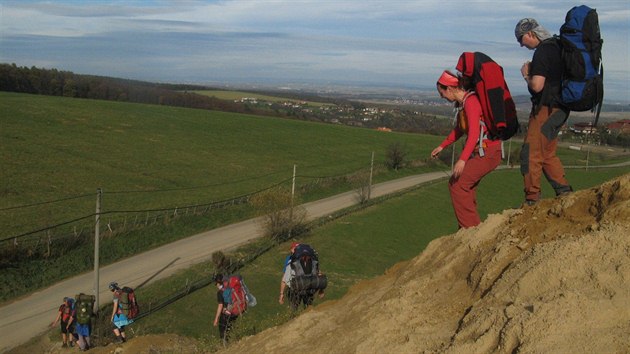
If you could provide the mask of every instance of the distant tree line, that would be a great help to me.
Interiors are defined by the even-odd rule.
[[[256,109],[248,106],[229,101],[188,92],[186,90],[208,90],[206,86],[163,84],[151,83],[133,80],[87,75],[81,75],[55,69],[43,69],[35,67],[19,67],[14,64],[0,64],[0,91],[4,91],[78,98],[96,99],[183,107],[264,115],[270,115],[270,112]]]
[[[189,91],[213,89],[207,86],[183,84],[163,84],[100,76],[76,74],[72,72],[32,67],[20,67],[15,64],[0,64],[0,91],[69,97],[162,105],[211,110],[323,122],[327,122],[336,117],[335,113],[297,108],[285,107],[280,103],[274,103],[270,106],[236,102],[198,94]],[[392,109],[388,107],[389,112],[369,121],[361,122],[360,125],[366,128],[389,127],[397,131],[425,133],[443,135],[451,129],[452,124],[449,120],[437,118],[437,114],[427,114],[415,112],[409,109]],[[270,91],[262,92],[266,95],[275,96],[290,100],[309,101],[327,103],[340,107],[351,107],[353,112],[358,112],[367,107],[364,103],[350,100],[340,97],[328,97],[302,92]],[[354,122],[360,122],[358,115]]]

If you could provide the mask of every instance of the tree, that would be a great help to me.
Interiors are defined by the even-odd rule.
[[[305,227],[306,213],[306,209],[299,207],[295,207],[296,202],[292,197],[291,192],[285,189],[278,187],[261,192],[255,195],[250,199],[250,203],[257,209],[260,215],[263,215],[265,235],[275,241],[281,242],[289,238],[291,234],[298,234],[304,231]]]
[[[404,143],[398,142],[389,145],[386,152],[386,165],[391,169],[397,170],[404,166],[405,159],[408,154],[407,148]]]
[[[348,177],[348,179],[351,184],[356,191],[359,199],[359,203],[363,204],[369,201],[370,195],[370,187],[371,189],[370,180],[370,170],[362,170]]]

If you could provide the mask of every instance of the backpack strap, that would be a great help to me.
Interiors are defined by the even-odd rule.
[[[479,141],[479,147],[478,152],[480,157],[484,157],[485,155],[485,151],[483,147],[483,140],[487,140],[488,138],[487,130],[488,130],[485,123],[484,123],[483,119],[479,119],[480,128]],[[468,98],[469,97],[475,94],[475,92],[473,91],[468,91],[465,95],[462,102],[462,108],[464,107],[465,103]]]

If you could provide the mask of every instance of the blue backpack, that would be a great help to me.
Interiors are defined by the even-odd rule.
[[[601,37],[598,16],[596,10],[584,5],[574,7],[566,13],[565,23],[560,27],[560,42],[562,49],[562,58],[564,66],[562,85],[562,104],[571,111],[581,111],[594,110],[598,105],[595,125],[599,116],[603,99],[603,71],[601,51],[603,41]]]

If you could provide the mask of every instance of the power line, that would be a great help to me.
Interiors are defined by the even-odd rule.
[[[83,198],[89,196],[93,196],[93,194],[82,194],[84,195],[79,195],[48,201],[39,202],[30,204],[14,206],[10,207],[2,208],[0,208],[0,211],[4,211],[9,210],[18,209],[47,204],[57,203],[58,202],[76,199]]]
[[[68,221],[58,224],[50,226],[40,229],[9,237],[2,239],[0,239],[0,242],[4,242],[13,239],[19,238],[37,233],[53,229],[62,226],[70,224],[79,221],[89,218],[95,217],[97,215],[95,214],[91,214],[85,216]]]

